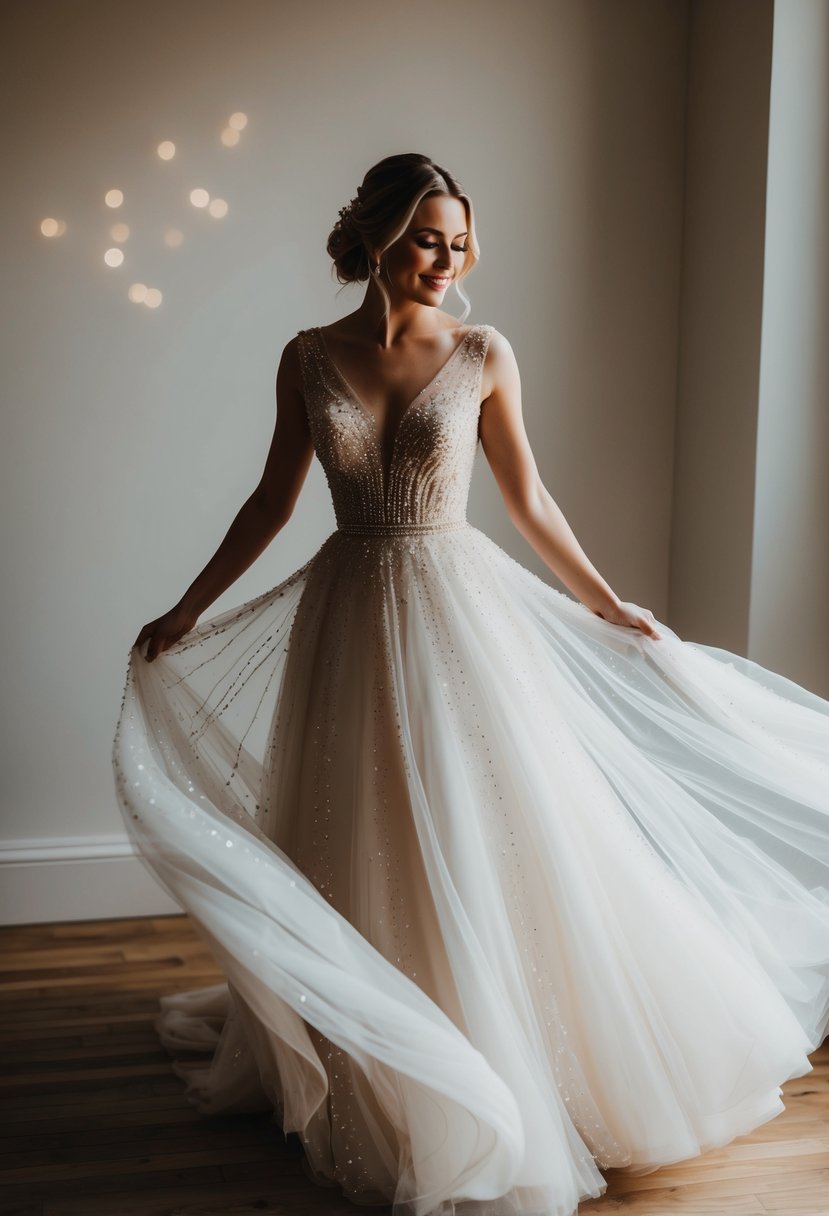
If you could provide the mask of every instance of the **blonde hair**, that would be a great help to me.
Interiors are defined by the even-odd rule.
[[[465,310],[459,320],[464,321],[470,312],[471,304],[461,286],[462,281],[479,260],[480,252],[475,232],[474,212],[471,200],[459,182],[447,171],[422,154],[404,153],[384,158],[367,171],[354,199],[340,210],[340,217],[328,237],[327,251],[334,261],[333,269],[340,284],[373,280],[385,298],[387,316],[392,303],[380,275],[373,275],[368,248],[377,249],[382,267],[382,254],[405,233],[420,202],[427,196],[440,195],[457,198],[463,203],[467,218],[467,252],[462,269],[454,280]]]

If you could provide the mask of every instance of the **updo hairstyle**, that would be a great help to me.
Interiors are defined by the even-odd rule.
[[[472,203],[460,183],[447,171],[422,154],[404,153],[384,158],[367,171],[354,199],[340,210],[339,217],[328,238],[327,251],[333,260],[337,280],[343,284],[374,280],[386,299],[386,313],[390,306],[390,299],[382,281],[383,254],[406,230],[420,201],[427,196],[444,195],[461,199],[466,212],[468,231],[466,242],[468,250],[463,267],[454,281],[464,306],[461,321],[465,320],[472,306],[461,288],[461,282],[478,261],[480,253],[476,238]],[[381,267],[381,274],[372,274],[369,248],[377,249]]]

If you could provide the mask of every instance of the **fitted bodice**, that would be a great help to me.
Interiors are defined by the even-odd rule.
[[[339,529],[373,531],[434,530],[463,525],[478,435],[482,370],[493,329],[488,325],[473,325],[434,377],[407,406],[394,432],[390,460],[385,467],[377,419],[370,413],[330,357],[319,327],[298,331],[298,345],[308,420],[313,445],[327,478]]]

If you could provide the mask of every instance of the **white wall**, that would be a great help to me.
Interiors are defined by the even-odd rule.
[[[621,595],[667,613],[683,176],[687,6],[662,0],[547,0],[400,3],[279,0],[148,0],[39,1],[4,13],[5,154],[13,191],[1,228],[7,313],[0,340],[6,383],[2,479],[4,672],[2,868],[7,901],[0,919],[37,920],[162,910],[168,905],[136,861],[127,881],[109,752],[130,644],[144,621],[167,609],[209,558],[259,474],[273,427],[275,371],[281,347],[299,328],[330,320],[357,305],[359,293],[335,290],[324,248],[327,230],[371,163],[394,151],[423,150],[456,173],[474,196],[484,259],[468,283],[475,321],[491,322],[512,340],[522,371],[526,422],[542,474],[594,562]],[[263,557],[209,612],[243,601],[277,583],[313,553],[334,523],[324,482],[316,461],[292,521]],[[479,461],[469,518],[537,573],[545,568],[509,523],[488,469]],[[110,223],[121,217],[133,226],[124,268],[110,271],[102,263]],[[229,200],[223,222],[192,211],[186,193],[197,184]],[[135,278],[163,288],[164,304],[154,312],[127,302],[126,287]],[[236,149],[222,148],[217,133],[236,109],[251,119]],[[66,235],[50,242],[37,229],[48,214],[67,220]],[[126,191],[126,205],[117,216],[102,205],[103,192],[114,185]],[[168,223],[183,228],[185,243],[173,254],[159,239]],[[164,166],[153,150],[166,137],[179,143],[180,155]]]
[[[669,621],[678,632],[743,654],[829,697],[829,637],[825,610],[829,597],[829,342],[829,5],[823,0],[697,0],[691,9],[687,148]]]
[[[748,645],[763,290],[766,180],[773,13],[773,0],[698,0],[691,9],[684,221],[670,579],[670,624],[680,635],[745,654]]]
[[[775,6],[771,104],[757,460],[757,482],[749,643],[750,657],[829,697],[829,265],[829,4],[824,0],[788,0]]]

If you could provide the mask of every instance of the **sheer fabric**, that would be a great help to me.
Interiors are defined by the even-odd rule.
[[[401,418],[388,471],[383,468],[375,423],[331,361],[318,329],[299,333],[310,430],[331,489],[338,527],[298,571],[258,598],[203,623],[150,665],[133,649],[113,752],[118,798],[135,849],[168,892],[187,910],[225,973],[226,983],[164,998],[157,1028],[169,1050],[198,1047],[214,1052],[208,1067],[180,1072],[201,1111],[273,1109],[283,1130],[302,1134],[310,1175],[362,1204],[391,1203],[396,1216],[572,1216],[581,1198],[602,1194],[606,1166],[644,1172],[727,1142],[780,1113],[780,1084],[804,1073],[829,1024],[829,702],[745,658],[682,639],[660,622],[661,641],[604,621],[521,566],[465,518],[477,434],[481,371],[492,328],[476,325]]]

